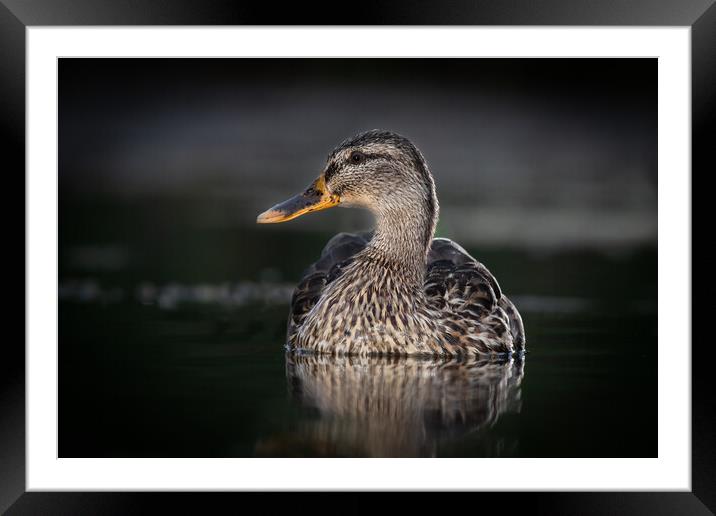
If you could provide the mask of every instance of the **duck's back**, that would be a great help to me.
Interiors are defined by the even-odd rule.
[[[486,267],[472,257],[460,246],[449,239],[436,238],[432,242],[428,257],[425,284],[425,294],[432,309],[437,311],[443,316],[447,340],[454,340],[455,348],[465,345],[464,340],[473,339],[479,335],[467,333],[468,326],[476,327],[491,336],[491,341],[480,339],[474,347],[484,347],[481,351],[487,353],[524,350],[525,341],[523,325],[519,314],[509,299],[503,295],[498,283]],[[319,259],[305,271],[303,278],[293,293],[288,322],[288,341],[290,344],[310,311],[318,302],[329,284],[341,276],[342,271],[353,261],[353,257],[366,246],[372,236],[371,232],[357,234],[341,233],[332,238],[324,248]],[[507,331],[511,335],[503,335]]]
[[[425,290],[429,303],[455,322],[455,336],[469,338],[471,334],[465,335],[459,334],[463,327],[474,323],[478,328],[482,328],[485,334],[494,334],[488,352],[523,351],[525,346],[525,338],[524,329],[520,314],[509,299],[503,294],[497,281],[490,271],[453,240],[445,238],[436,238],[432,242],[428,257]],[[509,340],[513,349],[501,349],[508,348]],[[503,335],[509,331],[510,336]],[[468,320],[467,324],[461,323]]]

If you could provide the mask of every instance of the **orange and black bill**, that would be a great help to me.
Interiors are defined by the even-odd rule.
[[[306,191],[274,206],[257,217],[257,223],[276,223],[288,221],[310,212],[323,210],[340,204],[340,196],[329,194],[326,187],[324,177],[320,176]]]

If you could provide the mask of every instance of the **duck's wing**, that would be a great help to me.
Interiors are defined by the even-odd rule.
[[[321,297],[326,286],[340,276],[343,270],[352,260],[355,255],[366,246],[372,236],[372,232],[356,233],[340,233],[333,237],[325,246],[318,261],[311,265],[304,272],[303,277],[294,291],[290,307],[287,332],[289,342],[302,323],[305,317]]]
[[[457,322],[466,318],[479,322],[479,326],[484,327],[486,332],[494,334],[498,341],[502,339],[502,335],[509,329],[514,350],[524,350],[525,340],[524,329],[520,314],[509,299],[503,294],[497,281],[490,271],[460,246],[451,240],[444,238],[435,238],[432,243],[428,258],[425,291],[429,301],[434,307],[458,314]]]

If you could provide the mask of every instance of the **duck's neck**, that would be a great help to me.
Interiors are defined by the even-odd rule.
[[[432,194],[430,199],[420,199],[413,203],[393,206],[385,206],[375,210],[376,225],[374,235],[366,249],[366,256],[382,264],[396,272],[399,278],[406,283],[413,285],[422,285],[425,273],[427,257],[431,244],[437,218],[437,201]]]

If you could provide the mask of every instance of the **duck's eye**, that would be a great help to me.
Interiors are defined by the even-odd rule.
[[[357,164],[361,163],[366,160],[365,159],[365,155],[358,151],[356,151],[351,154],[350,159],[352,163]]]

